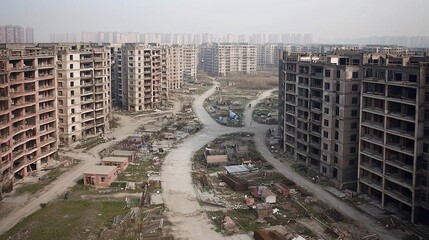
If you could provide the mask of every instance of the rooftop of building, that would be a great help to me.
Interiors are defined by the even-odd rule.
[[[119,150],[114,150],[111,154],[111,156],[128,156],[126,157],[132,156],[136,153],[135,151]]]
[[[105,157],[100,161],[105,162],[115,162],[119,163],[126,162],[128,161],[128,157],[124,156],[107,156],[109,157]]]
[[[109,174],[117,169],[117,167],[115,166],[104,166],[96,165],[91,167],[85,171],[84,170],[84,174],[91,175],[89,174],[98,175],[105,175]]]

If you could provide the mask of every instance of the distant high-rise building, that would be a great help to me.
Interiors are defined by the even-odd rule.
[[[193,81],[197,80],[197,76],[198,58],[198,47],[195,45],[183,45],[183,79],[186,81]]]
[[[25,32],[25,42],[28,43],[34,43],[34,29],[31,27],[26,27]]]
[[[5,43],[15,43],[14,32],[14,26],[10,25],[6,25],[5,27],[6,39]]]
[[[6,43],[6,27],[1,25],[0,26],[0,43]]]
[[[202,69],[210,75],[215,76],[226,76],[227,74],[235,72],[240,73],[256,73],[256,64],[257,60],[256,49],[255,45],[247,44],[239,44],[217,43],[213,43],[211,44],[203,44],[200,48],[201,63],[200,64]]]
[[[17,43],[24,43],[25,41],[25,32],[23,27],[19,26],[14,26],[14,42]]]
[[[167,58],[167,64],[166,68],[168,84],[169,89],[179,89],[182,87],[183,81],[183,49],[182,45],[171,45],[173,46],[164,47],[168,51]]]
[[[0,26],[0,43],[23,43],[26,41],[25,36],[25,32],[23,27],[19,26],[9,25],[5,25],[7,26]]]
[[[278,63],[278,58],[275,58],[276,56],[278,57],[278,54],[275,54],[275,51],[278,50],[277,45],[268,43],[266,44],[260,44],[256,45],[257,53],[257,65],[263,67],[272,67],[277,65]]]

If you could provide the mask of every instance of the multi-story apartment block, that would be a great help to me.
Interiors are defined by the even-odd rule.
[[[282,50],[279,69],[279,125],[280,135],[283,141],[282,145],[285,153],[303,165],[309,167],[333,180],[340,188],[346,185],[355,185],[356,181],[359,113],[359,88],[362,71],[359,65],[362,63],[362,56],[350,54],[326,56],[311,55],[305,54],[291,55]]]
[[[218,43],[214,43],[212,44],[205,44],[201,46],[200,51],[201,64],[201,68],[210,75],[215,76],[225,76],[230,73],[256,73],[256,64],[257,60],[256,47],[250,44],[240,44]]]
[[[276,51],[278,51],[278,45],[276,44],[258,44],[257,46],[256,44],[257,54],[257,66],[260,67],[270,67],[277,66],[278,62],[278,54],[276,54]]]
[[[110,71],[111,67],[110,48],[106,46],[90,43],[88,44],[52,44],[56,49],[58,58],[57,67],[58,97],[58,106],[59,136],[61,143],[68,144],[80,139],[89,135],[93,135],[107,132],[110,128],[111,112],[111,100]]]
[[[168,98],[168,75],[167,71],[168,65],[168,52],[166,47],[158,44],[140,44],[128,43],[122,45],[121,58],[121,73],[122,79],[118,79],[118,81],[122,81],[122,107],[130,111],[140,111],[148,109],[153,109],[167,104]]]
[[[30,27],[26,27],[25,30],[25,43],[34,43],[34,28]]]
[[[173,45],[171,46],[164,46],[167,52],[168,50],[167,66],[167,70],[168,88],[171,89],[179,89],[182,87],[183,81],[183,47],[180,45]]]
[[[122,64],[121,45],[119,44],[112,44],[111,47],[111,90],[112,102],[112,106],[118,107],[122,107]]]
[[[184,45],[182,46],[183,50],[183,56],[182,60],[183,70],[183,77],[184,81],[188,81],[192,82],[197,80],[198,57],[198,47],[194,45]]]
[[[26,176],[29,172],[40,169],[43,165],[56,156],[58,148],[57,124],[55,66],[56,55],[53,49],[40,48],[33,45],[13,45],[5,44],[0,46],[0,163],[0,200],[3,191],[12,190],[14,178],[20,178]]]
[[[359,159],[358,182],[358,192],[371,196],[379,201],[382,207],[398,209],[413,221],[429,222],[429,172],[429,89],[428,85],[429,73],[428,58],[410,57],[398,57],[385,54],[381,55],[373,54],[367,57],[364,67],[364,76],[362,85],[360,124]]]
[[[24,37],[24,28],[20,26],[8,25],[4,26],[0,26],[0,43],[24,43],[26,39]]]

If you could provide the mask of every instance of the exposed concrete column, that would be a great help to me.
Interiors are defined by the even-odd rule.
[[[26,177],[27,175],[28,170],[27,172],[27,166],[26,166],[24,167],[23,167],[21,171],[21,175],[22,177]]]
[[[36,170],[41,170],[42,164],[41,165],[41,160],[40,159],[35,162],[36,166]]]

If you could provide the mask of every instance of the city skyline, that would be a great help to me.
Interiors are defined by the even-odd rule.
[[[297,2],[276,0],[263,4],[257,1],[207,1],[203,3],[194,0],[169,2],[163,1],[129,1],[125,4],[113,1],[78,1],[57,3],[51,0],[38,2],[18,0],[4,4],[4,13],[0,18],[0,24],[11,24],[35,27],[35,41],[48,41],[50,33],[63,32],[127,32],[204,33],[223,34],[232,33],[241,34],[264,33],[310,33],[314,35],[315,42],[331,42],[335,39],[341,39],[376,36],[429,36],[428,20],[424,10],[429,8],[429,2],[421,0],[415,0],[413,5],[400,0],[389,1],[385,0],[375,1],[364,0],[347,4],[338,0],[330,0],[322,2],[311,0]],[[45,9],[42,11],[34,11],[34,9]],[[79,13],[78,19],[75,14]]]

